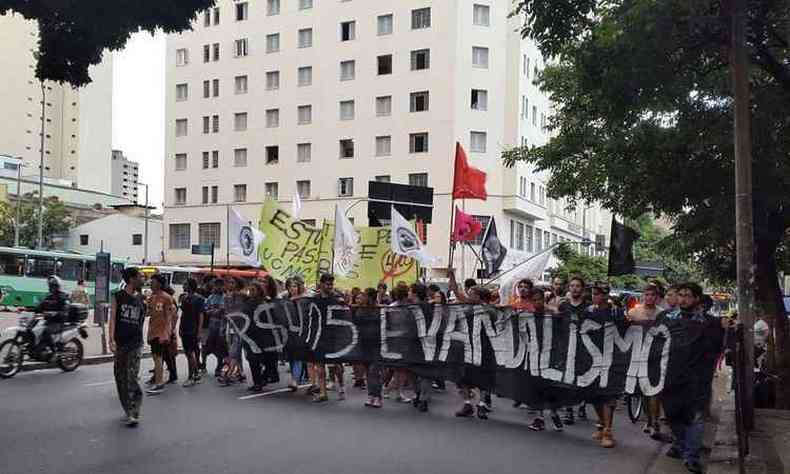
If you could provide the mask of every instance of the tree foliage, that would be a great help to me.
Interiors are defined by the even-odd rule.
[[[72,220],[69,212],[62,201],[53,196],[44,198],[43,229],[43,248],[52,248],[54,236],[66,234],[71,226]],[[36,248],[38,240],[38,227],[39,205],[37,193],[28,193],[23,196],[20,212],[20,246],[32,248]],[[0,208],[0,245],[7,246],[14,246],[14,235],[16,211],[16,204],[1,203]]]
[[[121,50],[132,34],[141,30],[152,32],[162,29],[167,34],[191,29],[190,23],[198,12],[214,5],[215,0],[89,0],[54,2],[47,0],[0,0],[0,14],[14,12],[28,19],[37,21],[39,28],[39,46],[36,76],[41,80],[49,80],[68,83],[76,87],[89,83],[88,66],[100,63],[104,49]]]

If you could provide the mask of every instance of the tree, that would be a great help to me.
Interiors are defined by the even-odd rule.
[[[49,80],[69,83],[76,87],[89,83],[88,66],[100,63],[104,49],[121,50],[133,32],[144,30],[153,33],[160,29],[167,33],[173,33],[191,29],[190,22],[196,17],[196,13],[214,5],[215,0],[147,0],[127,1],[81,0],[77,2],[54,2],[46,0],[0,0],[0,14],[15,12],[30,20],[37,20],[39,28],[39,45],[36,75],[40,80]]]
[[[70,228],[72,220],[69,211],[57,197],[52,196],[44,199],[43,230],[42,234],[44,239],[43,248],[53,248],[53,237],[67,233]],[[37,248],[38,238],[38,223],[39,209],[37,192],[24,194],[20,212],[20,246],[32,248]],[[0,244],[4,246],[13,246],[14,242],[15,203],[13,206],[3,202],[0,206],[0,225],[2,229],[0,233]]]
[[[525,14],[524,34],[535,39],[545,57],[555,58],[537,79],[541,88],[549,94],[557,110],[548,123],[555,135],[546,146],[514,148],[502,154],[507,164],[523,161],[534,163],[539,170],[550,170],[549,196],[601,202],[607,209],[634,219],[647,212],[672,219],[675,250],[691,259],[717,280],[734,279],[735,239],[733,132],[732,96],[728,72],[727,38],[730,15],[727,2],[692,0],[553,0],[524,0],[519,3],[515,12]],[[777,278],[777,261],[790,224],[790,50],[787,39],[790,26],[789,0],[748,0],[747,40],[751,62],[755,247],[755,297],[775,327],[777,354],[784,380],[790,380],[790,346]],[[782,406],[790,409],[790,383],[785,383],[779,398]]]
[[[559,267],[548,269],[551,277],[560,277],[567,281],[574,276],[581,276],[587,283],[600,282],[608,282],[613,288],[628,289],[640,289],[648,282],[636,275],[628,275],[613,277],[608,277],[608,262],[605,257],[589,256],[578,252],[568,244],[561,244],[553,251],[559,262]]]

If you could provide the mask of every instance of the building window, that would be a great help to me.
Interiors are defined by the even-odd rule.
[[[524,251],[524,231],[525,227],[523,223],[517,221],[516,226],[516,234],[515,238],[516,240],[516,244],[515,248],[520,251]]]
[[[80,237],[80,245],[85,246],[87,246],[89,243],[89,235],[87,234],[81,234]]]
[[[353,139],[344,139],[339,141],[340,157],[342,159],[347,159],[354,158],[354,144]]]
[[[246,184],[235,184],[234,187],[234,202],[246,202],[247,198],[247,188]]]
[[[430,7],[412,10],[411,21],[411,25],[412,29],[423,29],[431,27],[431,11]]]
[[[487,69],[489,64],[489,49],[485,47],[473,47],[472,52],[473,65],[474,67]]]
[[[280,0],[267,0],[267,15],[271,16],[280,14]]]
[[[247,148],[239,148],[234,150],[234,167],[247,167]]]
[[[410,112],[421,112],[429,110],[429,91],[421,91],[419,92],[415,92],[410,94]]]
[[[217,115],[213,115],[212,118],[212,133],[218,133],[219,131],[219,116]]]
[[[540,123],[541,129],[545,131],[546,127],[546,117],[545,113],[541,113],[540,116]]]
[[[424,187],[428,187],[428,173],[413,173],[408,175],[409,181],[409,186]]]
[[[235,4],[236,21],[243,21],[248,19],[248,2],[239,2]]]
[[[213,23],[215,26],[219,24],[220,22],[220,10],[217,6],[217,8],[213,8]]]
[[[298,86],[301,87],[310,86],[312,83],[312,67],[310,66],[298,67]]]
[[[473,7],[473,24],[479,26],[490,26],[490,8],[488,5],[474,4]]]
[[[138,233],[139,234],[132,234],[132,245],[135,246],[141,246],[142,244],[142,239],[143,235]]]
[[[309,163],[311,160],[311,143],[298,143],[297,146],[297,163]]]
[[[353,188],[353,178],[347,177],[349,178],[339,178],[338,183],[338,197],[350,197],[354,195]]]
[[[213,150],[211,154],[212,156],[212,168],[216,169],[219,168],[219,151],[217,150]]]
[[[212,46],[213,56],[213,61],[219,61],[220,57],[220,44],[215,42]]]
[[[234,113],[234,131],[243,131],[247,130],[247,113]],[[268,110],[267,115],[268,117]]]
[[[525,177],[519,177],[519,195],[526,198],[527,181]]]
[[[353,120],[355,117],[355,104],[353,100],[340,101],[340,120]]]
[[[188,84],[184,83],[185,84],[177,84],[176,87],[176,101],[184,101],[188,99]]]
[[[213,245],[215,249],[221,247],[221,223],[198,223],[198,236],[199,244],[209,246]]]
[[[218,203],[218,186],[214,185],[216,186],[211,186],[211,203],[215,204]]]
[[[279,128],[279,109],[267,109],[266,112],[266,128]]]
[[[542,231],[539,229],[535,228],[534,230],[535,242],[535,251],[539,252],[543,250],[544,246],[544,244],[542,238]]]
[[[181,224],[169,224],[169,249],[189,249],[191,242],[191,231],[189,223],[185,223]]]
[[[430,68],[430,49],[421,49],[417,50],[411,51],[411,70],[424,70]]]
[[[298,125],[306,125],[312,123],[312,105],[302,105],[297,107],[297,121]]]
[[[210,62],[211,58],[211,44],[207,44],[203,46],[203,57],[204,63],[206,63]]]
[[[424,153],[428,152],[428,133],[416,133],[410,134],[410,153]]]
[[[187,119],[176,119],[175,125],[176,130],[175,131],[176,137],[180,137],[187,136],[188,130],[188,124]]]
[[[387,75],[392,74],[393,70],[392,55],[390,54],[388,55],[382,55],[377,57],[377,62],[378,66],[377,70],[379,75]]]
[[[529,77],[529,73],[530,59],[526,54],[523,54],[523,58],[522,65],[523,69],[522,72],[523,76],[527,77],[528,78]]]
[[[390,116],[392,112],[392,96],[381,96],[376,98],[376,115],[381,117],[382,116]]]
[[[471,108],[474,110],[483,111],[487,111],[487,91],[480,89],[472,89],[471,94]]]
[[[202,152],[202,168],[207,170],[210,166],[210,153],[211,152],[206,151]]]
[[[209,80],[204,80],[203,83],[203,98],[209,98],[210,96],[211,89],[211,85]]]
[[[210,117],[211,116],[204,116],[202,117],[203,121],[203,133],[206,134],[210,133],[211,128]]]
[[[265,183],[265,196],[272,199],[277,200],[278,198],[278,183],[276,182],[268,182],[270,183]]]
[[[528,118],[529,110],[529,101],[526,95],[522,95],[521,100],[521,117],[522,119],[526,119]]]
[[[391,156],[391,136],[377,136],[376,139],[376,156],[378,157],[387,156]]]
[[[537,108],[538,107],[534,106],[532,108],[532,125],[535,126],[537,125]]]
[[[178,205],[182,205],[186,204],[187,195],[187,191],[186,188],[175,188],[174,192],[175,204]]]
[[[393,14],[387,14],[385,15],[381,15],[377,17],[377,34],[380,36],[389,35],[393,33]]]
[[[182,171],[187,169],[187,154],[183,153],[178,153],[180,154],[175,154],[175,170],[178,171]]]
[[[353,80],[355,77],[355,60],[347,60],[340,63],[340,80],[343,81]]]
[[[275,145],[270,146],[265,146],[265,159],[266,164],[277,164],[279,161],[279,146]]]
[[[185,48],[181,48],[176,50],[176,65],[179,66],[184,66],[188,64],[189,63],[189,59],[188,50]]]
[[[245,75],[241,76],[236,76],[234,79],[234,90],[235,94],[246,94],[248,91],[248,77]]]
[[[219,95],[219,79],[213,79],[212,81],[212,85],[213,97],[218,97]]]
[[[270,71],[266,73],[266,90],[276,90],[280,88],[280,71]]]
[[[313,0],[299,0],[299,8],[300,10],[311,9],[313,8]]]
[[[309,48],[313,46],[313,28],[306,28],[298,30],[298,48]]]
[[[383,182],[387,183],[391,182],[391,176],[389,175],[378,175],[374,177],[374,180],[377,182]]]
[[[248,40],[245,38],[235,40],[234,45],[234,53],[235,57],[242,57],[248,55]]]
[[[356,21],[347,21],[345,22],[341,22],[340,27],[340,37],[341,41],[350,41],[355,39],[355,33],[356,27],[355,29]]]
[[[273,33],[275,34],[270,34],[266,36],[266,52],[271,53],[280,52],[280,37],[279,33]]]
[[[530,201],[535,202],[536,202],[536,187],[534,182],[532,183],[530,183]]]
[[[487,143],[487,136],[486,132],[472,131],[470,134],[470,148],[471,152],[480,153],[486,153]]]
[[[300,198],[305,199],[310,198],[311,192],[311,182],[308,180],[301,180],[296,182],[297,188],[297,192]]]
[[[545,188],[542,186],[540,186],[539,189],[539,204],[541,205],[545,205]]]

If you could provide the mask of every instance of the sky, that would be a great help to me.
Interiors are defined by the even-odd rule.
[[[114,84],[113,89],[112,148],[122,150],[127,158],[140,163],[140,182],[149,184],[149,204],[161,209],[163,200],[163,168],[165,148],[165,35],[161,33],[153,36],[149,33],[141,32],[132,36],[124,50],[115,53],[113,67]],[[144,189],[140,187],[140,204],[144,201]]]

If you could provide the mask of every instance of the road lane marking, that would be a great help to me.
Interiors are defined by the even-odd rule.
[[[84,384],[85,387],[93,387],[106,385],[113,384],[116,382],[113,380],[111,381],[98,382],[94,383]]]
[[[240,400],[247,400],[266,396],[281,393],[290,392],[293,390],[289,387],[284,388],[260,393],[244,396],[237,398]],[[310,384],[305,384],[300,386],[299,384],[298,389],[302,389],[310,386]]]

